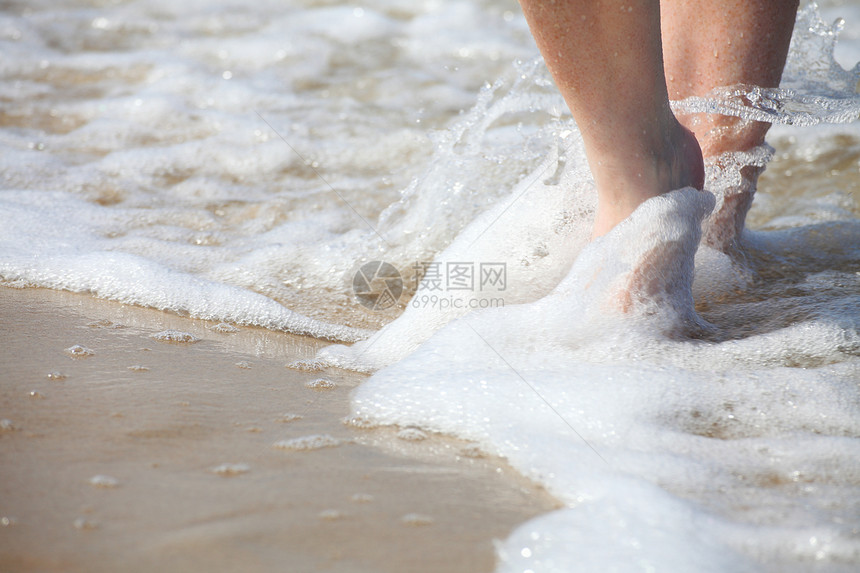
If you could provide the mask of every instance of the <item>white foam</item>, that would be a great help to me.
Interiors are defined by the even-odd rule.
[[[552,157],[518,185],[505,200],[476,218],[434,261],[442,269],[459,262],[469,263],[480,272],[481,264],[503,264],[506,276],[504,286],[487,284],[481,289],[480,276],[470,289],[436,291],[431,285],[431,279],[425,276],[413,300],[400,318],[366,340],[350,347],[330,347],[318,353],[317,360],[321,363],[365,371],[372,371],[403,358],[440,327],[475,308],[481,308],[484,302],[506,305],[532,301],[548,293],[561,279],[587,240],[586,234],[593,211],[593,199],[591,195],[582,196],[582,185],[566,177],[565,184],[545,184],[543,180],[559,159]],[[552,221],[551,225],[535,225],[534,221]]]
[[[310,435],[297,438],[281,440],[274,443],[273,447],[280,449],[298,451],[307,451],[340,446],[344,442],[341,440],[328,435],[321,434],[319,435]]]
[[[246,290],[207,280],[174,270],[160,263],[138,255],[114,251],[102,235],[128,218],[129,213],[85,203],[64,193],[40,194],[6,191],[0,194],[8,221],[1,232],[14,247],[0,252],[0,275],[9,283],[34,285],[80,292],[91,292],[101,297],[126,303],[187,313],[193,317],[256,325],[336,340],[353,340],[365,336],[362,331],[338,325],[329,324],[300,315],[263,296]],[[69,212],[76,212],[79,218],[68,221]]]
[[[817,536],[831,540],[822,558],[837,563],[847,556],[855,561],[860,550],[849,525],[833,526],[831,499],[856,490],[860,467],[857,463],[860,360],[842,355],[842,363],[813,370],[786,367],[820,341],[819,333],[793,328],[743,342],[745,350],[732,352],[733,342],[710,344],[670,340],[659,335],[663,323],[657,315],[603,324],[571,319],[569,309],[579,307],[575,295],[541,307],[540,303],[473,314],[444,328],[406,359],[377,373],[354,393],[354,415],[366,422],[418,426],[476,441],[484,451],[503,456],[524,474],[542,483],[571,508],[524,525],[502,546],[503,570],[559,571],[582,559],[584,570],[633,570],[643,562],[678,570],[757,570],[751,564],[787,560],[802,539]],[[825,340],[818,349],[821,360],[832,361],[833,340]],[[795,500],[801,495],[816,509],[814,518]],[[856,328],[840,331],[858,341]],[[552,315],[568,313],[567,321]]]

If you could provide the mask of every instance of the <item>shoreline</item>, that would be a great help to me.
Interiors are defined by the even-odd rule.
[[[1,367],[0,418],[10,422],[0,432],[0,456],[5,473],[0,483],[0,562],[17,571],[147,571],[151,570],[218,571],[492,571],[495,561],[493,543],[527,519],[558,507],[557,501],[497,458],[476,456],[465,441],[390,428],[358,429],[341,422],[349,414],[349,393],[366,377],[345,371],[302,372],[285,368],[286,363],[311,357],[326,341],[242,326],[234,332],[218,331],[214,323],[56,290],[0,287]],[[281,449],[274,443],[327,435],[337,445],[310,450]],[[162,342],[151,335],[173,329],[199,338],[193,343]],[[80,351],[68,351],[77,345],[93,352]],[[321,378],[332,384],[313,384]]]

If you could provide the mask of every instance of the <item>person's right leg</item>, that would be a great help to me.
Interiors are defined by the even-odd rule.
[[[662,0],[661,18],[666,79],[669,97],[676,101],[692,96],[704,96],[717,87],[745,84],[766,87],[777,87],[780,81],[796,16],[798,0]],[[763,143],[769,124],[714,114],[700,114],[691,116],[679,115],[679,121],[695,133],[706,159],[714,159],[726,152],[747,151]],[[729,194],[719,197],[715,211],[704,224],[703,241],[710,246],[725,251],[735,245],[751,203],[760,168],[746,168],[742,174],[746,180]]]

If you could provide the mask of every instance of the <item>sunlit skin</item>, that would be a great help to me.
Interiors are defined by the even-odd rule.
[[[690,96],[705,96],[716,87],[743,84],[771,87],[779,85],[789,46],[798,4],[797,0],[775,0],[761,1],[739,0],[708,1],[698,0],[664,0],[661,4],[661,23],[665,72],[669,99],[680,100]],[[696,117],[679,116],[679,121],[695,133],[706,158],[730,151],[745,151],[762,143],[770,123],[744,122],[737,118],[713,114],[702,114]]]
[[[670,110],[669,99],[681,99],[693,95],[705,95],[715,87],[742,83],[773,87],[779,83],[796,14],[797,0],[663,1],[648,0],[520,0],[529,26],[561,93],[582,133],[587,158],[597,187],[598,205],[592,237],[600,237],[631,214],[642,201],[688,185],[702,190],[704,182],[703,159],[727,151],[744,151],[762,143],[768,126],[719,116],[677,117]]]

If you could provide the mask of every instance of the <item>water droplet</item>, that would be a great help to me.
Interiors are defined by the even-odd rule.
[[[405,525],[414,526],[425,526],[433,524],[435,520],[431,517],[427,515],[416,513],[410,513],[403,516],[400,521]]]
[[[9,432],[16,431],[17,428],[11,420],[7,419],[0,419],[0,432]]]
[[[251,470],[250,469],[249,465],[245,463],[224,463],[211,469],[211,471],[216,474],[226,477],[231,477],[246,473]]]
[[[95,354],[93,350],[80,345],[74,345],[64,350],[66,354],[74,358],[86,358],[91,356]]]
[[[406,428],[399,430],[396,437],[402,440],[415,442],[420,441],[427,439],[427,434],[423,431],[417,428]]]
[[[36,399],[44,399],[45,397],[43,394],[37,391],[30,391],[29,394],[30,397]]]
[[[320,449],[330,447],[335,447],[341,445],[342,441],[329,435],[322,434],[310,435],[286,440],[282,440],[274,443],[273,447],[281,449],[300,451],[307,451]]]
[[[0,526],[7,527],[13,526],[17,524],[17,518],[9,516],[0,517]]]
[[[304,383],[306,387],[316,390],[329,390],[333,389],[337,386],[333,381],[321,378]]]
[[[115,488],[119,485],[119,481],[115,478],[107,475],[100,474],[89,478],[88,483],[94,487],[103,488],[108,489]]]
[[[318,515],[320,519],[328,521],[334,521],[338,520],[343,519],[348,515],[341,511],[333,509],[328,509],[320,512]]]
[[[522,549],[520,553],[521,553],[522,557],[526,558],[530,558],[532,556],[532,552],[530,548],[526,547]]]
[[[198,341],[199,339],[190,333],[174,330],[165,330],[151,335],[152,338],[161,342],[176,343],[193,343]]]

